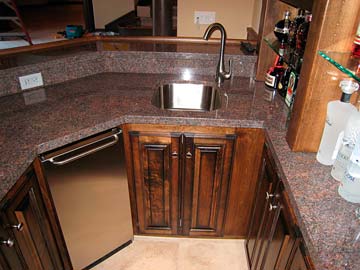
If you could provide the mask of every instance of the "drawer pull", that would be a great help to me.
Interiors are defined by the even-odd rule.
[[[270,203],[269,210],[270,211],[271,211],[278,208],[278,206],[276,205],[274,205]]]
[[[178,157],[178,153],[175,151],[171,153],[171,157],[175,159],[176,158]]]
[[[272,194],[268,192],[266,192],[266,200],[268,200],[273,197],[274,197],[274,194]]]
[[[24,226],[23,227],[23,223],[19,222],[21,223],[14,225],[9,225],[10,228],[15,229],[20,232],[22,231]]]
[[[187,152],[186,154],[186,158],[189,159],[193,158],[192,157],[192,156],[191,152]]]
[[[6,245],[8,247],[12,247],[14,244],[14,240],[13,240],[10,238],[6,240],[1,240],[0,242],[2,245]]]

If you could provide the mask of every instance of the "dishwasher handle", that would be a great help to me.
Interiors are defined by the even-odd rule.
[[[114,134],[108,137],[102,138],[98,140],[82,146],[75,148],[63,153],[51,157],[46,159],[43,159],[42,162],[47,162],[47,161],[55,165],[64,165],[71,162],[101,150],[112,146],[116,144],[119,140],[119,136],[122,132],[121,130]],[[72,153],[73,152],[80,150],[84,148],[95,144],[105,140],[109,139],[112,138],[114,139],[111,141],[96,147],[83,152],[60,161],[56,160],[57,159],[61,157]]]

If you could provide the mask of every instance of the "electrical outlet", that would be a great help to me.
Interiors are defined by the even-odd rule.
[[[203,24],[207,25],[213,23],[215,23],[216,17],[216,12],[202,11],[195,11],[194,14],[194,23],[197,24]]]
[[[36,87],[43,86],[43,79],[41,73],[36,73],[28,75],[19,77],[19,79],[20,85],[22,90],[24,90]]]

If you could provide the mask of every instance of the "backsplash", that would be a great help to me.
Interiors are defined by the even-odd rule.
[[[44,86],[55,84],[100,73],[109,72],[144,73],[185,74],[190,77],[184,79],[191,80],[191,74],[204,75],[215,75],[218,58],[218,54],[172,52],[108,51],[100,51],[96,52],[88,52],[39,63],[0,70],[0,96],[21,92],[18,77],[35,73],[41,72],[44,80]],[[227,55],[225,59],[227,63],[230,56],[233,60],[233,76],[253,77],[255,73],[256,56],[242,55]]]

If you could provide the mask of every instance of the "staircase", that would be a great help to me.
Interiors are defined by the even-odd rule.
[[[11,38],[22,38],[26,40],[30,45],[33,45],[31,38],[22,20],[16,4],[14,0],[0,0],[0,4],[3,8],[3,12],[0,16],[0,23],[5,25],[8,21],[8,26],[6,30],[4,29],[0,29],[0,40]],[[4,11],[4,8],[8,10]]]

